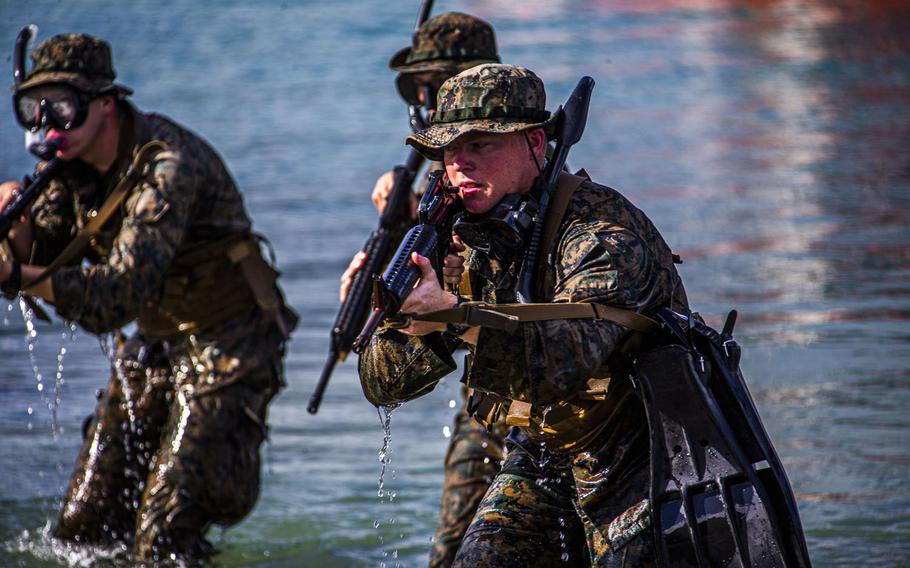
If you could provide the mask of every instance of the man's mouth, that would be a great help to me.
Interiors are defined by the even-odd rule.
[[[57,148],[61,150],[66,148],[67,144],[66,138],[61,134],[55,131],[52,131],[47,134],[46,139],[47,142],[52,143],[57,146]]]
[[[465,197],[482,192],[483,188],[481,184],[471,181],[473,182],[462,182],[459,186],[463,196]]]

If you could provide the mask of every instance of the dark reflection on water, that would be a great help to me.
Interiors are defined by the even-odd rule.
[[[480,15],[495,24],[503,59],[535,69],[547,83],[552,107],[564,98],[582,73],[597,80],[588,128],[569,161],[628,195],[651,216],[686,263],[681,268],[694,305],[715,325],[732,306],[740,310],[745,374],[797,492],[813,558],[818,566],[894,566],[910,562],[909,419],[910,395],[910,233],[910,5],[906,1],[538,0],[437,1],[437,10],[459,10]],[[404,157],[405,114],[384,64],[410,35],[418,2],[226,2],[114,3],[0,0],[0,46],[9,49],[20,25],[34,20],[46,35],[68,31],[88,31],[112,40],[120,81],[136,89],[136,103],[186,123],[215,144],[240,182],[256,224],[275,243],[289,299],[303,317],[287,357],[288,387],[273,406],[262,497],[253,515],[235,529],[213,535],[221,550],[217,564],[287,566],[319,562],[321,566],[423,564],[436,521],[445,438],[459,386],[453,377],[421,400],[397,410],[392,420],[391,464],[383,483],[398,495],[392,503],[376,498],[383,433],[374,409],[362,399],[352,363],[340,366],[318,417],[303,410],[325,356],[337,295],[337,276],[376,222],[367,197],[376,176]],[[25,351],[20,313],[0,301],[0,507],[0,565],[89,565],[110,555],[52,547],[42,529],[54,516],[79,443],[78,430],[108,372],[96,340],[81,333],[75,344],[63,339],[63,325],[39,326],[37,361],[50,388],[60,345],[67,347],[57,441]],[[0,179],[20,177],[31,165],[8,109],[0,113]]]

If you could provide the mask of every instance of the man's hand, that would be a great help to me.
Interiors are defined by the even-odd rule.
[[[11,243],[15,257],[21,260],[27,260],[27,255],[31,248],[31,244],[33,239],[31,223],[29,221],[29,210],[27,207],[19,218],[14,220],[6,239]],[[0,184],[0,211],[4,210],[22,190],[21,184],[16,181],[7,181]]]
[[[411,257],[411,261],[420,269],[421,275],[417,284],[400,308],[400,312],[410,314],[423,314],[435,311],[455,307],[458,298],[453,294],[445,291],[441,288],[431,262],[428,258],[414,252]],[[444,331],[446,327],[445,323],[412,321],[409,326],[400,330],[404,333],[412,335],[425,335],[434,331]]]
[[[371,199],[375,208],[381,216],[384,211],[386,206],[394,184],[394,171],[388,171],[380,176],[375,183],[374,188],[371,194]],[[414,192],[408,191],[409,197],[409,202],[410,218],[416,221],[417,215],[418,200]]]
[[[366,260],[367,256],[364,251],[359,251],[352,259],[348,266],[340,278],[339,300],[343,304],[349,292],[355,276],[362,267]]]
[[[443,270],[443,275],[445,283],[457,286],[461,281],[465,269],[464,267],[465,259],[459,254],[466,250],[466,247],[457,235],[453,235],[453,240],[450,252],[444,259]]]
[[[11,180],[0,184],[0,211],[4,210],[23,189],[21,183]],[[14,227],[28,220],[28,211],[26,210],[14,223]]]

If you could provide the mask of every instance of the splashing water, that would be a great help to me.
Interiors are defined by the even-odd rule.
[[[377,494],[381,502],[386,495],[389,503],[393,502],[396,496],[396,491],[385,489],[385,474],[391,463],[391,417],[393,413],[400,405],[391,405],[387,406],[383,406],[377,409],[384,433],[383,444],[378,453],[378,458],[381,465]],[[379,529],[381,523],[378,519],[373,522],[374,529]],[[380,546],[384,545],[384,537],[380,534],[378,538]],[[397,549],[392,552],[392,558],[397,559],[398,555]],[[388,521],[389,525],[395,525],[395,519],[391,517]],[[389,557],[389,552],[383,550],[383,557]],[[393,480],[395,476],[395,469],[391,470]],[[385,562],[381,561],[380,567],[387,566]],[[401,566],[396,560],[395,566]]]
[[[381,498],[385,496],[384,481],[386,470],[391,462],[390,454],[391,452],[391,417],[393,412],[399,405],[381,406],[377,411],[384,431],[383,447],[378,451],[378,458],[381,464],[381,469],[378,484],[378,496]]]
[[[63,344],[58,351],[53,396],[50,395],[45,387],[44,378],[39,366],[37,357],[38,331],[36,325],[34,312],[21,294],[17,298],[26,329],[25,338],[29,357],[36,383],[36,388],[43,402],[48,409],[50,415],[52,435],[54,440],[58,439],[62,431],[58,423],[58,410],[62,399],[63,371],[63,361],[67,351]],[[62,335],[63,340],[75,341],[75,324],[67,322],[67,328]],[[8,325],[8,318],[4,315],[4,323]],[[12,303],[7,308],[8,312],[12,310]]]

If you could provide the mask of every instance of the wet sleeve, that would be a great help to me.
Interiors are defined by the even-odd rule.
[[[126,212],[120,231],[116,237],[107,262],[87,267],[70,267],[62,269],[53,276],[52,281],[57,311],[64,318],[77,322],[89,332],[103,333],[123,326],[136,318],[141,307],[157,294],[169,266],[188,226],[197,186],[192,167],[183,161],[179,152],[161,152],[153,163],[152,171],[129,196],[125,203]]]
[[[372,404],[379,406],[402,403],[432,391],[440,379],[454,370],[456,366],[451,354],[456,345],[444,338],[442,334],[432,333],[422,337],[410,336],[391,329],[375,335],[359,359],[359,375],[364,394]]]
[[[546,405],[561,401],[586,388],[587,379],[605,375],[607,371],[606,361],[628,332],[625,328],[613,322],[577,319],[522,323],[514,333],[487,328],[481,330],[467,386],[538,405]],[[557,266],[554,302],[593,301],[627,309],[638,309],[647,305],[652,295],[651,258],[641,239],[630,231],[605,223],[588,223],[574,225],[565,233],[556,252],[560,260]]]

